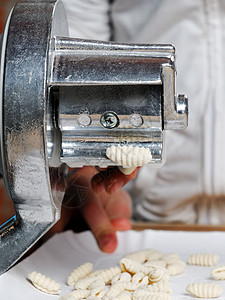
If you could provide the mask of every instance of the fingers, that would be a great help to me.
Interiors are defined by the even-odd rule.
[[[132,229],[132,226],[130,220],[125,218],[120,218],[112,220],[111,219],[111,223],[115,230],[118,231],[126,231]]]
[[[117,248],[117,243],[116,230],[127,230],[132,228],[129,220],[131,215],[131,200],[127,193],[121,189],[117,191],[121,186],[136,176],[137,170],[128,176],[124,175],[116,168],[109,170],[102,171],[98,174],[95,168],[91,167],[85,167],[78,170],[70,170],[67,182],[68,184],[64,198],[63,205],[69,210],[79,207],[78,211],[79,211],[93,233],[101,250],[107,253],[112,253]],[[69,218],[58,223],[53,232],[57,232],[63,229],[64,226]],[[97,194],[93,189],[91,183],[93,176],[94,176],[93,182],[98,190],[100,185],[101,192]],[[113,190],[116,193],[112,193]],[[73,217],[71,212],[71,218]]]
[[[97,174],[92,178],[92,186],[93,190],[97,193],[103,192],[105,189],[107,193],[111,194],[116,192],[117,191],[131,180],[135,178],[138,172],[139,168],[136,168],[132,174],[128,175],[124,175],[123,172],[122,174],[118,168],[108,168],[108,169]]]
[[[80,209],[83,216],[89,226],[95,237],[98,243],[99,247],[103,252],[110,253],[114,252],[117,246],[117,239],[115,231],[115,229],[112,224],[98,197],[93,193],[91,198],[89,198],[89,201]]]
[[[99,194],[99,197],[105,210],[111,221],[111,223],[115,230],[122,231],[130,230],[132,226],[130,220],[132,213],[132,201],[130,196],[125,190],[121,189],[115,193],[111,195],[107,194],[105,191]]]
[[[132,214],[132,201],[130,195],[123,189],[121,189],[115,193],[111,195],[107,194],[105,191],[99,194],[99,197],[103,205],[106,212],[110,219],[110,220],[119,219],[130,219]]]

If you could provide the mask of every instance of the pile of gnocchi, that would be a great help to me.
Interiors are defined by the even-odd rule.
[[[83,264],[73,270],[67,278],[67,284],[73,288],[73,291],[65,295],[60,296],[59,300],[91,299],[99,299],[108,300],[112,299],[119,300],[121,299],[126,300],[134,299],[145,300],[170,300],[172,292],[170,282],[170,277],[183,273],[186,267],[186,262],[180,259],[179,255],[175,253],[165,254],[153,249],[150,249],[128,254],[120,259],[118,266],[102,270],[93,270],[93,264],[89,262]],[[187,285],[186,291],[193,297],[204,298],[217,298],[222,294],[223,290],[219,284],[213,283],[198,283],[194,282]],[[41,291],[49,294],[58,295],[62,292],[60,284],[40,273],[33,272],[28,275],[28,278],[35,287]],[[215,266],[219,258],[217,254],[202,253],[198,253],[190,256],[187,264],[199,266]],[[225,280],[225,266],[214,267],[211,273],[211,277],[215,280]]]

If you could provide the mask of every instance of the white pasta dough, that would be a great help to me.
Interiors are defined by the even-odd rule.
[[[156,267],[152,266],[146,266],[143,264],[139,263],[139,262],[132,259],[124,258],[122,258],[119,263],[120,263],[120,267],[123,272],[125,271],[133,275],[139,272],[141,272],[145,274],[145,275],[149,274],[150,271]]]
[[[166,254],[161,257],[161,261],[162,260],[167,264],[165,265],[169,265],[174,264],[178,259],[179,261],[179,255],[175,253],[170,253],[172,254]]]
[[[106,155],[109,159],[117,164],[118,165],[123,167],[119,169],[125,174],[130,174],[134,171],[136,167],[145,165],[151,162],[152,158],[151,152],[148,148],[135,146],[136,147],[130,146],[119,146],[121,145],[114,146],[114,145],[106,149]]]
[[[83,278],[89,274],[92,270],[93,266],[93,264],[89,263],[85,263],[73,270],[70,274],[67,280],[67,284],[70,286],[73,286],[79,279]]]
[[[170,294],[172,292],[169,280],[164,280],[164,279],[160,281],[149,285],[145,288],[149,291],[156,292],[165,292]]]
[[[55,295],[60,294],[61,290],[61,288],[60,284],[40,273],[36,272],[32,272],[28,274],[28,278],[36,288],[46,293]]]
[[[73,270],[68,278],[67,283],[75,289],[68,294],[60,296],[59,300],[77,300],[75,299],[90,300],[98,299],[107,300],[170,300],[172,292],[170,281],[171,275],[178,275],[184,272],[187,265],[176,253],[163,254],[155,249],[148,249],[131,253],[122,257],[119,261],[119,267],[117,266],[106,269],[92,270],[94,266],[90,263],[85,263]],[[223,290],[220,285],[213,283],[198,283],[194,282],[189,284],[186,289],[192,296],[200,298],[217,298],[222,294]],[[33,272],[28,276],[34,285],[40,290],[50,294],[59,294],[61,289],[59,284],[39,273]],[[200,266],[213,266],[218,260],[218,255],[207,253],[198,253],[190,256],[188,260],[189,264]],[[214,268],[211,272],[212,278],[218,280],[225,280],[225,265]]]
[[[217,262],[219,258],[219,256],[215,254],[207,253],[196,253],[198,254],[194,254],[189,257],[188,262],[189,264],[203,266],[214,266]]]
[[[194,296],[201,298],[216,298],[220,296],[222,294],[223,290],[221,286],[216,284],[210,283],[191,283],[187,286],[186,290]]]
[[[170,264],[167,266],[167,270],[168,270],[170,275],[173,276],[178,275],[184,272],[184,271],[186,267],[186,263],[180,259],[175,262],[176,263]]]
[[[109,290],[106,295],[107,296],[112,299],[116,298],[120,293],[124,291],[124,288],[122,282],[116,282],[118,283],[114,283],[113,286],[112,284]]]
[[[165,270],[164,272],[163,268],[157,268],[155,269],[151,271],[150,270],[149,277],[149,282],[151,283],[155,283],[160,281],[164,278],[165,274]]]
[[[86,277],[77,281],[74,286],[75,289],[81,289],[79,290],[86,289],[90,286],[91,282],[92,284],[95,280],[96,282],[97,277],[95,276],[91,277]]]
[[[149,300],[153,299],[162,300],[169,300],[170,298],[170,294],[162,292],[155,292],[149,291],[145,289],[137,289],[133,294],[133,299],[137,300],[140,299],[144,299]]]
[[[212,277],[216,280],[225,280],[225,266],[223,265],[224,266],[220,266],[213,269],[211,273]]]
[[[131,280],[131,276],[128,272],[124,272],[122,273],[121,273],[113,277],[111,281],[112,284],[119,281],[124,282],[130,282]]]
[[[121,271],[119,267],[113,267],[108,269],[102,270],[98,271],[100,272],[95,273],[95,276],[99,279],[103,280],[106,283],[110,282],[114,276],[115,276],[121,273]]]

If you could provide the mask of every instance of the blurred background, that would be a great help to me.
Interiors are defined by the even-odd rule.
[[[5,22],[7,17],[10,10],[15,4],[18,1],[16,0],[0,0],[0,33],[4,32],[3,31]]]

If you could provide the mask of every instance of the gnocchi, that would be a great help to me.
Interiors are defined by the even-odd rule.
[[[223,291],[222,287],[217,284],[209,283],[191,283],[187,286],[186,290],[194,296],[201,298],[215,298],[219,297],[222,293]]]
[[[81,265],[72,271],[67,280],[68,285],[74,286],[74,291],[62,296],[58,299],[63,300],[73,300],[77,299],[90,300],[97,299],[110,300],[115,299],[120,300],[170,300],[172,292],[170,282],[170,276],[181,274],[186,267],[186,263],[180,259],[179,255],[175,253],[164,254],[153,249],[149,249],[141,251],[135,252],[128,254],[120,259],[119,263],[119,267],[114,267],[106,269],[93,271],[93,266],[90,262]],[[217,298],[222,294],[223,290],[220,285],[213,283],[195,283],[188,284],[185,290],[195,297],[204,298]],[[58,294],[62,291],[60,285],[54,281],[37,272],[31,272],[28,276],[33,285],[42,291],[51,294]],[[203,253],[198,253],[190,256],[188,260],[189,264],[200,266],[210,266],[216,264],[219,258],[217,254]],[[217,280],[225,280],[225,266],[220,266],[211,270],[211,276]]]
[[[73,286],[75,283],[77,281],[82,278],[83,278],[91,272],[94,265],[88,262],[84,264],[83,264],[72,271],[68,277],[67,282],[67,283],[69,286]]]
[[[176,263],[170,264],[167,266],[167,270],[168,270],[170,275],[173,276],[178,275],[184,272],[184,270],[186,267],[186,263],[180,259],[175,262]]]
[[[188,263],[192,265],[207,266],[214,266],[217,262],[219,258],[219,256],[215,254],[207,253],[196,253],[198,254],[194,254],[188,257]]]
[[[220,266],[218,267],[213,269],[211,273],[212,277],[216,280],[225,280],[225,266]]]
[[[56,295],[61,293],[61,288],[60,284],[40,273],[34,271],[28,274],[28,278],[36,288],[45,293],[50,294]]]
[[[125,174],[130,174],[134,171],[136,167],[141,166],[142,166],[151,162],[152,158],[151,151],[147,148],[135,146],[136,147],[130,146],[119,146],[121,145],[114,146],[114,145],[106,149],[106,155],[110,160],[114,162],[118,165],[122,166],[123,167],[119,169]]]
[[[161,281],[165,275],[165,271],[161,268],[157,268],[155,269],[151,271],[150,270],[149,277],[149,282],[151,283],[155,283]]]

